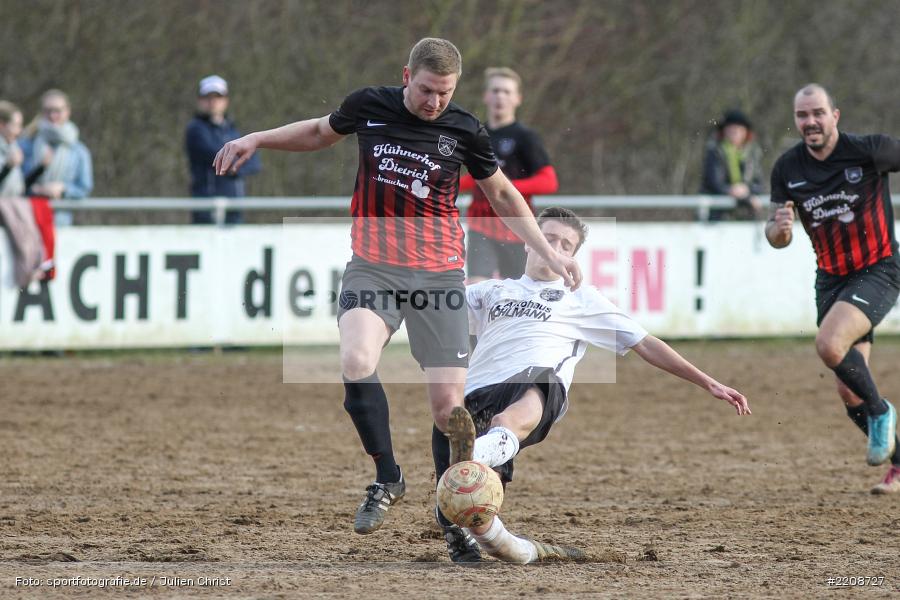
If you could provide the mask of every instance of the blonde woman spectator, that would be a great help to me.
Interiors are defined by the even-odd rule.
[[[41,115],[30,125],[21,145],[25,155],[25,172],[29,171],[52,151],[52,157],[32,189],[34,194],[53,199],[65,198],[78,199],[88,197],[93,187],[92,161],[89,150],[79,139],[79,128],[70,120],[71,112],[68,95],[56,89],[45,92],[41,98]],[[57,225],[69,225],[72,221],[72,213],[59,211],[57,217]]]

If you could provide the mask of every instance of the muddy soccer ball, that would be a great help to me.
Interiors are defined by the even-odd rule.
[[[488,466],[473,461],[464,461],[450,466],[440,479],[437,488],[437,499],[440,510],[448,519],[462,527],[477,527],[488,523],[494,515],[498,514],[503,501],[503,487],[498,475]]]

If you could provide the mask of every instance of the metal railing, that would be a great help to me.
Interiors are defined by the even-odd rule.
[[[342,196],[311,196],[306,197],[181,198],[163,197],[91,198],[77,200],[65,199],[52,201],[53,207],[58,210],[87,211],[191,211],[198,210],[211,211],[216,224],[224,224],[227,210],[276,210],[307,211],[349,209],[351,198]],[[533,202],[537,209],[553,206],[561,206],[574,209],[691,209],[696,211],[698,220],[707,221],[712,208],[734,209],[735,200],[727,196],[689,195],[554,195],[534,197]],[[457,204],[460,208],[466,208],[471,202],[471,195],[460,195]],[[768,196],[760,196],[764,202],[768,202]]]

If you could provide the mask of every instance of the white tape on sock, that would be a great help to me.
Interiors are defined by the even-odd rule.
[[[494,467],[504,464],[515,456],[519,450],[520,445],[517,436],[510,430],[501,426],[495,426],[482,436],[475,440],[473,460],[489,466]]]
[[[524,564],[535,561],[537,557],[537,551],[534,545],[529,541],[515,536],[506,529],[499,517],[494,517],[491,527],[484,534],[478,535],[468,530],[486,553],[493,557],[506,562]]]

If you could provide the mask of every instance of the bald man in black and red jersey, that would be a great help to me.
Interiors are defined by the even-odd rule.
[[[487,108],[487,130],[502,171],[522,194],[530,208],[532,195],[555,193],[558,189],[557,176],[538,134],[516,120],[516,112],[522,101],[520,76],[512,69],[505,67],[492,67],[485,71],[484,102]],[[473,175],[469,173],[461,178],[460,191],[473,192],[472,202],[467,211],[468,234],[466,262],[470,285],[494,277],[496,271],[501,279],[510,278],[517,279],[524,273],[526,257],[523,241],[506,226],[493,209],[487,197],[476,185]]]
[[[462,405],[468,355],[468,328],[463,269],[463,235],[456,206],[460,168],[465,164],[500,216],[574,289],[581,283],[581,273],[575,260],[555,251],[544,238],[524,200],[498,168],[485,130],[475,117],[450,102],[461,71],[461,57],[455,46],[444,39],[426,38],[417,42],[403,71],[403,87],[369,87],[350,94],[336,111],[329,115],[247,135],[224,146],[215,159],[216,174],[234,173],[259,147],[292,151],[312,151],[331,146],[350,134],[357,133],[360,161],[351,207],[353,256],[344,273],[338,314],[341,365],[345,388],[345,406],[375,467],[376,476],[356,514],[354,529],[364,535],[381,527],[387,510],[405,494],[405,482],[394,458],[389,426],[388,403],[376,370],[384,346],[405,318],[413,355],[425,372],[434,425],[432,440],[437,475],[449,467],[449,448],[445,434],[452,409]],[[469,553],[457,527],[446,540],[464,558]]]
[[[838,132],[837,125],[840,115],[830,94],[821,85],[809,84],[797,92],[794,101],[794,123],[804,140],[778,158],[771,175],[771,195],[774,211],[766,226],[766,236],[772,247],[783,248],[791,242],[795,207],[817,255],[816,297],[819,329],[815,345],[820,358],[836,374],[838,391],[850,418],[868,437],[867,463],[874,466],[892,461],[885,478],[871,490],[875,493],[900,493],[900,444],[896,437],[896,410],[880,395],[868,366],[875,328],[896,303],[900,289],[900,266],[887,173],[900,170],[900,140],[884,135],[855,135]]]

